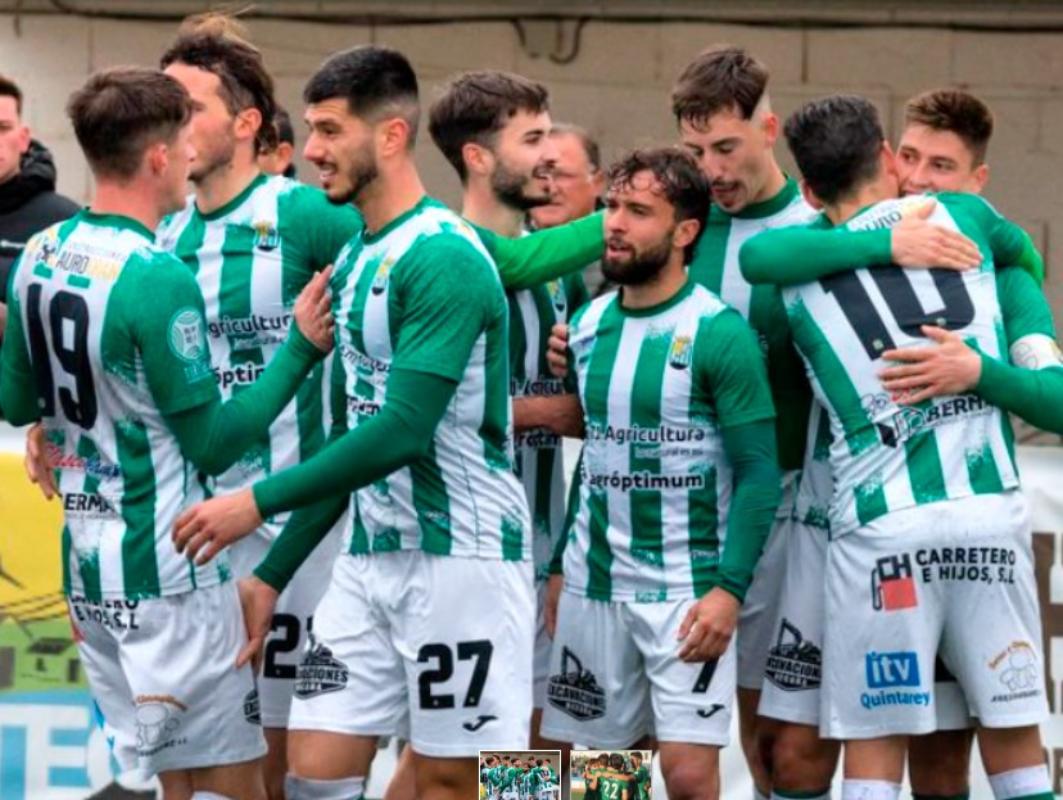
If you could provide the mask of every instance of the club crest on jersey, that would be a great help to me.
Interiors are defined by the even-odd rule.
[[[692,338],[688,336],[678,336],[673,339],[669,356],[669,363],[671,367],[682,370],[690,366],[692,359]]]
[[[275,226],[269,221],[257,221],[252,226],[255,232],[254,243],[254,247],[260,250],[267,252],[274,250],[280,245],[280,237],[279,232]]]
[[[201,314],[195,309],[191,307],[186,307],[175,313],[170,322],[168,338],[170,347],[173,353],[183,360],[192,363],[200,360],[207,354],[207,349],[204,320]]]
[[[563,314],[567,307],[567,300],[562,282],[558,280],[554,280],[547,283],[547,289],[554,307],[557,312]]]
[[[380,295],[386,290],[391,269],[394,263],[394,259],[389,257],[383,260],[377,268],[371,287],[372,294],[376,295]]]

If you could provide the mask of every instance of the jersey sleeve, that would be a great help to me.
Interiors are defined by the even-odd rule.
[[[281,220],[287,229],[285,237],[299,243],[306,262],[313,271],[318,271],[333,263],[343,246],[362,230],[363,222],[360,214],[352,205],[332,203],[324,192],[317,188],[303,184],[297,184],[281,198],[282,208]]]
[[[997,292],[1004,324],[1007,342],[1010,347],[1025,336],[1042,335],[1055,339],[1056,333],[1052,312],[1047,300],[1035,280],[1028,272],[1016,267],[1010,267],[996,271]]]
[[[221,398],[211,366],[207,340],[203,297],[192,273],[178,259],[159,253],[133,264],[123,294],[123,309],[130,332],[141,357],[148,385],[157,406],[164,415],[175,414]]]
[[[39,418],[39,408],[32,373],[32,366],[22,321],[22,307],[17,292],[8,291],[7,325],[2,345],[2,365],[0,369],[0,406],[4,419],[15,425],[27,424]],[[9,288],[13,287],[22,259],[21,254],[13,265],[7,280]]]
[[[581,269],[601,257],[604,252],[604,212],[597,212],[588,216],[566,224],[536,232],[519,238],[505,238],[478,226],[472,226],[494,259],[503,284],[508,289],[527,289]]]
[[[455,236],[438,235],[426,238],[412,249],[395,268],[396,291],[399,310],[398,317],[393,323],[397,328],[398,336],[394,349],[392,368],[429,373],[460,382],[476,339],[483,334],[494,314],[503,313],[502,292],[489,268],[489,262],[469,243]]]
[[[729,309],[702,323],[695,344],[694,361],[706,388],[713,400],[721,427],[731,427],[757,421],[774,419],[775,414],[763,356],[755,335],[748,325],[736,311]]]
[[[965,215],[980,229],[987,239],[994,261],[998,268],[1011,265],[1018,266],[1030,273],[1039,286],[1044,281],[1044,263],[1031,238],[1022,227],[1006,218],[981,196],[968,193],[945,193],[937,196],[950,211],[956,210]]]

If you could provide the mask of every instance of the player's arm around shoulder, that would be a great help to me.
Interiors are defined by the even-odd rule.
[[[298,260],[305,264],[311,271],[318,271],[335,262],[343,247],[362,232],[364,225],[361,215],[353,205],[332,203],[321,189],[289,179],[289,184],[279,198],[280,208],[279,221],[282,241],[294,244],[299,252]]]

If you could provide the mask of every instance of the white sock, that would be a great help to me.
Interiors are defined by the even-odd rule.
[[[290,774],[285,777],[285,790],[288,800],[363,800],[364,794],[365,776],[333,780],[317,780],[298,777]]]
[[[802,800],[830,800],[831,794],[829,786],[824,793],[819,795],[813,795],[803,792],[799,793]],[[793,796],[785,794],[785,790],[775,789],[771,796],[771,800],[793,800]]]
[[[1051,784],[1047,765],[1042,765],[1021,768],[989,776],[988,778],[996,800],[1008,800],[1015,798],[1045,793],[1051,793]]]
[[[772,799],[765,795],[754,785],[753,789],[754,795],[754,800],[770,800]]]
[[[844,779],[842,786],[842,800],[897,800],[900,794],[901,784],[883,780],[864,780]]]
[[[212,792],[201,790],[193,791],[192,800],[233,800],[227,796]]]

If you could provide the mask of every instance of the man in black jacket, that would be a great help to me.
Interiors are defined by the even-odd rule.
[[[42,145],[30,138],[29,130],[21,121],[22,95],[17,85],[0,75],[0,302],[5,304],[8,278],[13,263],[31,236],[52,224],[72,216],[80,208],[73,201],[55,193],[56,170],[50,152]],[[6,321],[6,305],[0,308],[0,334]]]

